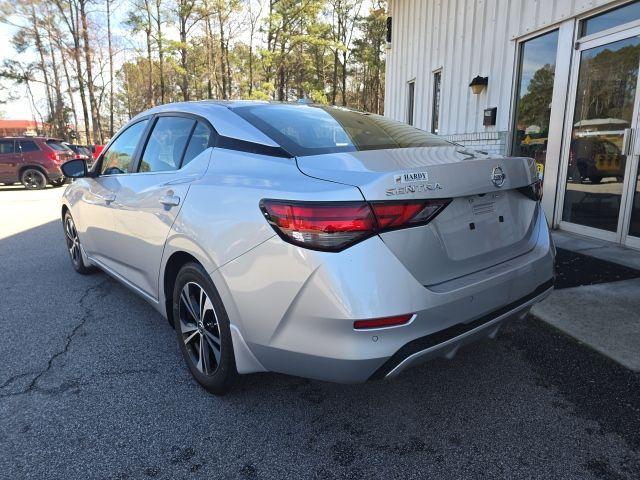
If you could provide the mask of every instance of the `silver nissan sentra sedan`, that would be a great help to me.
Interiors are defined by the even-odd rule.
[[[192,375],[208,390],[219,395],[228,391],[238,374],[269,371],[339,382],[355,382],[396,376],[407,367],[436,356],[452,357],[462,345],[483,337],[493,337],[504,322],[521,316],[552,291],[555,252],[539,200],[541,189],[533,159],[492,156],[460,147],[416,128],[379,116],[340,108],[302,104],[206,101],[163,105],[141,113],[120,130],[88,172],[83,160],[73,160],[62,166],[66,176],[76,178],[63,194],[61,214],[72,266],[83,275],[97,266],[149,301],[175,328],[178,344]]]

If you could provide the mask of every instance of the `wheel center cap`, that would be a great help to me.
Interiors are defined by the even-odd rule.
[[[197,325],[200,333],[203,333],[204,329],[204,325],[202,321],[200,320],[199,320]]]

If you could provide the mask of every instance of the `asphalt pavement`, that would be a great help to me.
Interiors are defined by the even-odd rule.
[[[640,479],[640,377],[532,317],[509,324],[496,338],[462,349],[454,359],[435,361],[409,370],[395,380],[355,385],[340,385],[273,374],[243,376],[229,396],[218,398],[207,393],[193,381],[180,357],[173,330],[150,306],[101,272],[84,277],[73,272],[66,252],[58,210],[59,189],[36,192],[0,187],[0,406],[0,478],[14,479],[31,478],[222,478],[226,479],[371,478],[398,479],[451,478]]]

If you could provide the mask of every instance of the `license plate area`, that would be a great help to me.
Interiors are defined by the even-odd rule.
[[[504,209],[505,194],[500,192],[491,192],[489,193],[470,196],[466,198],[468,204],[470,209],[471,217],[475,218],[479,217],[498,216],[503,215]]]

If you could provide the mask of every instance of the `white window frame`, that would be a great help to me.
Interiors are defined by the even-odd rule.
[[[416,81],[415,77],[408,81],[407,82],[407,89],[406,106],[405,119],[406,123],[410,125],[415,126],[415,122],[416,118],[415,115],[416,111],[415,107],[416,101]],[[413,93],[413,97],[411,99],[411,93]]]
[[[516,45],[514,56],[510,109],[510,120],[508,134],[508,153],[513,154],[513,141],[516,111],[522,47],[523,43],[546,34],[554,30],[558,30],[558,42],[549,128],[549,132],[557,132],[548,138],[544,175],[542,207],[553,228],[559,225],[554,221],[557,210],[561,210],[562,205],[558,205],[563,199],[559,193],[561,182],[560,177],[561,165],[560,158],[563,146],[565,111],[568,106],[568,97],[570,82],[571,63],[574,42],[575,18],[554,24],[515,39]]]
[[[438,124],[438,135],[440,135],[441,128],[442,122],[442,102],[443,94],[442,96],[443,79],[444,75],[442,66],[433,70],[431,74],[431,99],[430,106],[431,104],[429,119],[429,131],[432,133],[437,133],[433,131],[434,116],[436,112],[435,103],[436,98],[435,95],[435,78],[436,74],[440,74],[440,83],[439,102],[437,110]]]

